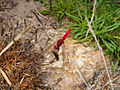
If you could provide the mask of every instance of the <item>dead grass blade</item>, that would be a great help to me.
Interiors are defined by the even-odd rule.
[[[12,85],[10,81],[5,73],[1,68],[0,70],[4,78],[10,86]]]
[[[90,21],[90,25],[92,23],[94,16],[95,8],[96,4],[96,0],[94,0],[93,11],[92,16]],[[89,28],[86,34],[86,39],[87,37],[89,32]]]
[[[15,41],[17,41],[28,31],[33,27],[31,26],[28,27],[28,28],[21,33],[12,41],[0,52],[0,56],[8,49],[13,45]]]

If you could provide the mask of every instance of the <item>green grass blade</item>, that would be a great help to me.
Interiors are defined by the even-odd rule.
[[[70,14],[70,13],[65,12],[66,15],[70,18],[78,22],[79,22],[79,18],[75,16]]]
[[[104,39],[102,39],[103,42],[110,51],[114,52],[114,51]]]
[[[119,60],[116,60],[114,63],[113,71],[115,74],[118,64],[119,64]]]

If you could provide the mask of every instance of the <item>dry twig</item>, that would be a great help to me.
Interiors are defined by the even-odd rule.
[[[95,40],[100,51],[100,53],[104,62],[104,63],[107,73],[109,80],[112,90],[113,90],[112,80],[111,80],[109,72],[106,61],[105,62],[105,58],[103,52],[103,51],[98,41],[93,29],[92,28],[91,24],[93,20],[94,16],[95,7],[96,3],[96,0],[94,0],[94,6],[91,20],[89,23],[89,21],[86,16],[85,18],[88,24],[89,29],[88,30],[86,36],[87,37],[89,31],[91,31],[92,34]]]
[[[120,78],[120,75],[119,75],[113,79],[112,82],[113,82],[119,78]],[[103,87],[103,88],[111,82],[108,81]]]
[[[112,90],[113,90],[112,79],[111,81],[110,75],[108,69],[107,64],[105,60],[105,58],[103,52],[103,51],[100,45],[94,32],[90,23],[86,17],[86,21],[88,22],[89,31],[90,30],[95,40],[100,51],[100,53],[104,62],[104,64],[106,68],[107,73],[111,86]]]

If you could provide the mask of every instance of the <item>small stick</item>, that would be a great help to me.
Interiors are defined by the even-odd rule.
[[[43,27],[43,24],[39,17],[38,16],[35,11],[31,10],[34,15],[35,15],[37,19],[41,24]]]
[[[52,2],[53,1],[49,0],[50,12],[51,15],[52,7]]]
[[[27,24],[26,19],[24,19],[25,29],[27,28]]]

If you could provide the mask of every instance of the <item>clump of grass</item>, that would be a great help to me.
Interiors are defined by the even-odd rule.
[[[103,2],[99,2],[97,6],[96,7],[95,13],[95,17],[92,23],[92,26],[94,30],[99,42],[104,50],[105,54],[106,55],[110,55],[110,61],[112,60],[114,61],[114,65],[113,69],[114,73],[119,63],[120,59],[120,42],[119,44],[120,38],[120,14],[120,8],[116,8],[115,10],[115,5],[112,5],[110,1],[109,3],[108,0],[107,0]],[[91,5],[90,4],[86,4],[86,2],[80,2],[78,3],[80,4],[76,3],[76,9],[79,11],[77,12],[79,16],[77,16],[69,14],[68,17],[76,21],[77,22],[76,24],[72,22],[68,22],[69,24],[70,25],[66,27],[73,29],[72,30],[72,32],[71,36],[76,39],[78,39],[78,41],[76,43],[82,42],[87,40],[88,41],[87,45],[94,41],[93,37],[91,33],[89,33],[87,38],[84,37],[86,37],[87,29],[88,31],[87,23],[84,16],[88,17],[89,18],[91,14],[89,7],[91,7]],[[95,51],[98,48],[96,42],[94,42]],[[80,19],[75,19],[75,18],[79,18]],[[81,5],[81,8],[77,8],[80,7]],[[80,12],[84,11],[83,12],[83,13]]]
[[[98,40],[102,47],[105,53],[103,54],[108,55],[110,55],[110,61],[114,60],[114,65],[113,69],[114,73],[119,63],[120,63],[120,8],[119,8],[120,6],[118,2],[117,1],[107,0],[101,0],[97,1],[94,18],[92,23],[92,27]],[[56,16],[58,20],[58,21],[62,22],[62,18],[65,17],[69,18],[71,20],[64,22],[68,24],[68,25],[64,27],[68,28],[72,28],[71,35],[73,38],[78,40],[78,41],[74,43],[79,43],[84,41],[88,41],[87,45],[88,45],[92,42],[95,42],[94,43],[94,47],[96,51],[98,48],[96,42],[93,41],[95,40],[94,39],[91,33],[89,32],[87,37],[86,39],[86,35],[88,28],[87,22],[86,22],[85,18],[86,16],[89,20],[92,14],[93,2],[93,0],[79,0],[81,1],[75,0],[53,0],[51,15]],[[47,12],[51,12],[48,10],[44,11]],[[46,4],[49,8],[49,2],[48,5]],[[39,0],[42,1],[46,1],[44,0]]]
[[[58,23],[59,21],[59,27],[61,25],[63,17],[67,16],[66,15],[66,12],[73,14],[77,13],[76,12],[76,9],[74,8],[75,0],[51,0],[54,2],[50,2],[52,3],[51,6],[49,1],[48,3],[46,0],[38,0],[42,3],[44,3],[45,8],[48,8],[41,11],[39,12],[46,15],[49,14],[53,15],[51,16],[56,16]]]

